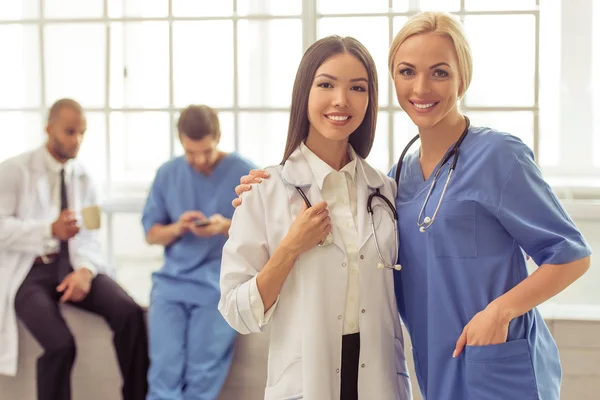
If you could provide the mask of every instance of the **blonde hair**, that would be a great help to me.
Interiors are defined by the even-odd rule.
[[[394,38],[390,47],[388,60],[389,70],[393,80],[394,78],[394,59],[399,48],[409,37],[419,34],[426,33],[433,33],[445,36],[452,41],[457,55],[460,83],[458,94],[459,98],[463,96],[471,83],[473,67],[472,62],[471,50],[461,23],[458,19],[445,12],[422,12],[416,14],[409,19]]]

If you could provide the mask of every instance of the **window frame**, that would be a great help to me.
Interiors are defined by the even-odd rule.
[[[173,15],[173,0],[168,0],[168,15],[161,17],[110,17],[109,12],[109,0],[103,0],[103,15],[97,18],[45,18],[44,13],[44,0],[39,0],[39,17],[26,19],[0,20],[0,24],[32,24],[38,27],[39,35],[41,98],[40,107],[20,108],[0,108],[0,112],[38,112],[45,118],[47,108],[54,99],[47,99],[46,87],[47,79],[46,73],[45,36],[45,27],[51,24],[82,23],[103,23],[106,30],[105,62],[106,80],[104,107],[85,109],[90,112],[103,113],[105,118],[106,168],[105,174],[106,178],[105,186],[102,191],[106,196],[110,204],[107,208],[107,220],[108,252],[112,254],[111,242],[113,225],[111,216],[116,212],[131,212],[133,203],[138,204],[139,200],[133,202],[125,200],[126,197],[140,198],[145,195],[149,182],[144,182],[132,187],[128,185],[122,187],[112,174],[110,126],[111,115],[116,112],[161,112],[168,113],[170,130],[169,151],[170,158],[176,155],[176,118],[181,109],[174,106],[173,41],[173,24],[179,21],[205,21],[224,20],[233,22],[233,107],[216,108],[218,112],[233,113],[233,133],[235,150],[240,148],[240,113],[260,113],[289,112],[289,107],[243,107],[239,105],[238,54],[238,22],[244,20],[257,20],[296,19],[301,21],[303,51],[318,39],[317,30],[320,18],[373,17],[385,17],[388,21],[388,39],[390,43],[395,35],[394,26],[394,17],[410,17],[419,11],[420,0],[407,0],[409,7],[407,12],[394,12],[394,0],[388,0],[389,7],[387,12],[377,13],[345,14],[319,14],[317,4],[318,0],[302,0],[301,15],[274,15],[262,14],[241,16],[235,13],[238,1],[233,0],[234,13],[230,16],[196,17],[179,17]],[[110,106],[111,82],[110,76],[111,72],[111,27],[112,23],[141,22],[147,21],[167,21],[169,26],[169,106],[162,108],[138,108],[128,107],[114,108]],[[510,15],[531,15],[535,18],[534,90],[534,105],[525,107],[493,107],[461,105],[462,109],[468,116],[468,112],[530,112],[533,119],[533,150],[539,162],[540,131],[539,102],[540,84],[540,0],[536,0],[536,8],[527,10],[471,11],[465,9],[465,0],[460,0],[460,10],[450,13],[464,20],[465,16]],[[397,126],[396,115],[404,113],[396,102],[393,84],[386,71],[380,71],[380,84],[388,86],[388,104],[380,106],[380,111],[387,113],[387,128],[388,164],[392,165],[397,161],[394,155],[399,152],[397,147],[403,147],[405,143],[396,143],[394,132]],[[588,196],[590,192],[599,193],[600,185],[582,184],[576,190],[583,192]],[[557,187],[572,197],[574,192],[569,187],[574,182],[562,183],[558,180]],[[559,172],[556,167],[542,168],[551,177]],[[600,167],[590,171],[590,176],[597,176]]]

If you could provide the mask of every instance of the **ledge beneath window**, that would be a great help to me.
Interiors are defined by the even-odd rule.
[[[546,320],[584,321],[589,321],[600,322],[600,305],[592,304],[559,304],[550,302],[541,305],[538,308],[542,316]]]
[[[587,220],[600,221],[600,200],[588,199],[568,199],[563,198],[561,201],[569,214],[574,219],[582,219]],[[107,213],[138,213],[142,211],[147,198],[136,194],[126,197],[112,197],[103,202],[102,209]]]
[[[142,212],[146,199],[147,198],[136,194],[135,195],[119,197],[112,197],[104,201],[101,206],[103,211],[106,213],[137,213]]]

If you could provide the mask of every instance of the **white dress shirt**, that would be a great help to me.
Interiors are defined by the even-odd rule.
[[[63,167],[65,171],[65,184],[68,188],[70,183],[72,180],[73,169],[71,160],[69,160],[63,164],[59,162],[50,154],[48,150],[44,147],[44,163],[46,167],[48,181],[50,192],[50,197],[52,205],[48,212],[47,219],[51,221],[56,221],[61,211],[61,190],[60,186],[61,181],[60,174]],[[56,253],[60,251],[60,241],[52,236],[52,225],[50,224],[47,231],[46,254]]]
[[[320,189],[329,211],[332,222],[338,228],[345,246],[349,265],[345,313],[344,314],[343,334],[350,334],[359,332],[359,297],[360,293],[359,286],[359,270],[358,266],[359,254],[357,220],[357,188],[355,182],[357,161],[356,154],[349,144],[348,151],[351,161],[338,172],[327,164],[311,151],[303,142],[300,149],[306,160]],[[249,289],[250,302],[253,313],[261,326],[269,322],[273,311],[276,307],[272,306],[268,312],[264,313],[264,306],[256,284],[256,279],[253,279]]]
[[[73,165],[73,161],[69,160],[63,164],[58,161],[50,154],[48,150],[44,146],[44,163],[47,171],[47,175],[50,192],[50,199],[53,205],[48,210],[48,214],[44,217],[50,221],[56,221],[61,211],[61,180],[60,173],[64,167],[65,184],[67,188],[67,195],[70,200],[69,193],[76,197],[77,193],[69,190],[69,188],[74,179],[75,170]],[[52,222],[48,227],[46,235],[45,254],[53,254],[60,251],[60,240],[52,236]],[[71,266],[75,269],[85,268],[89,270],[94,277],[97,273],[97,270],[92,263],[85,260],[80,260],[78,264]],[[72,209],[71,204],[68,203],[69,209]]]

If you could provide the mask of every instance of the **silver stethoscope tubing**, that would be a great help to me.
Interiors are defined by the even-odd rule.
[[[470,122],[469,118],[465,116],[466,126],[460,137],[451,149],[442,159],[435,172],[434,177],[418,216],[417,223],[420,232],[424,232],[432,226],[437,216],[451,178],[455,169],[459,155],[460,146],[469,132]],[[450,159],[452,157],[452,162],[449,167],[448,174],[439,200],[432,217],[427,216],[423,217],[427,204],[439,177],[442,168]],[[412,145],[420,138],[418,134],[412,138],[404,149],[398,161],[395,179],[397,183],[398,191],[400,190],[400,185],[399,181],[403,162],[406,154]]]
[[[398,220],[397,212],[394,206],[385,196],[380,193],[379,189],[376,189],[376,191],[370,194],[367,203],[367,209],[369,216],[373,235],[377,252],[381,262],[377,266],[378,269],[387,268],[399,270],[402,269],[400,265],[386,261],[381,251],[376,233],[374,218],[374,213],[372,203],[375,198],[381,198],[387,206],[391,212],[394,220],[394,228],[395,246],[394,253],[397,257],[399,247],[397,226]],[[296,187],[296,189],[309,209],[312,205],[303,191],[300,187]],[[327,237],[317,244],[320,247],[326,246],[332,243],[330,236],[333,233],[329,232]]]
[[[398,217],[396,209],[392,203],[384,196],[380,192],[377,188],[376,191],[370,194],[367,203],[367,210],[369,214],[373,237],[375,242],[376,249],[381,262],[376,267],[380,269],[386,268],[398,270],[401,270],[401,266],[396,263],[390,263],[386,261],[380,249],[374,221],[374,213],[372,205],[373,198],[379,198],[384,201],[390,211],[391,211],[394,222],[394,242],[395,246],[393,254],[397,257],[398,255],[399,240],[398,233]]]

